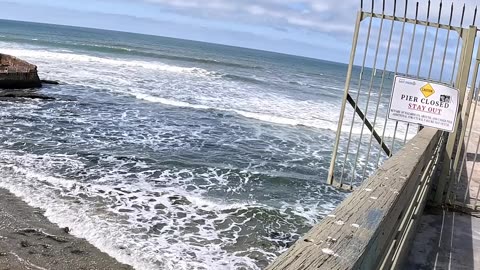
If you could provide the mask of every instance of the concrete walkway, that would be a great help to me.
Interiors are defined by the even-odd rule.
[[[480,209],[466,213],[441,209],[435,209],[427,207],[424,212],[409,255],[407,269],[425,269],[480,270]],[[466,134],[462,156],[466,153],[466,161],[463,165],[460,176],[453,190],[456,203],[462,205],[468,205],[468,208],[473,208],[479,203],[478,199],[480,188],[480,101],[477,106],[472,106],[470,115],[475,115],[473,128],[468,127]]]
[[[406,269],[417,270],[443,269],[462,270],[469,270],[480,269],[480,213],[472,215],[438,209],[427,208],[424,212],[413,243],[413,246],[410,252]]]

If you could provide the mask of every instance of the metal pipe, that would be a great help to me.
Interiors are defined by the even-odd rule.
[[[390,148],[392,152],[394,151],[396,135],[397,134],[399,121],[396,121],[395,128],[394,127],[394,132],[392,142],[391,148]],[[407,127],[408,129],[408,126]]]
[[[404,144],[406,143],[409,131],[410,125],[410,123],[407,123],[406,128],[404,139]],[[411,56],[410,54],[408,63],[407,68],[407,76],[408,76],[410,65]],[[412,40],[411,49],[410,53],[411,54],[413,50],[413,38]],[[394,136],[392,146],[393,146],[395,139],[396,132],[395,134],[394,132]],[[418,13],[418,5],[419,3],[417,2],[417,11],[416,17]],[[418,72],[416,77],[419,78],[419,74]],[[415,28],[414,31],[413,36],[415,36]],[[427,25],[428,23],[428,16],[427,18]],[[417,25],[413,26],[416,27],[416,26]],[[398,121],[397,124],[398,126]]]
[[[444,69],[444,65],[446,58],[449,42],[450,36],[450,32],[452,31],[447,31],[446,41],[444,53],[441,67],[440,76],[439,80],[442,81],[443,73]],[[454,10],[453,2],[451,5],[449,21],[449,27],[451,26]]]
[[[431,74],[435,57],[436,48],[438,36],[439,30],[441,28],[437,27],[436,30],[434,41],[433,49],[432,54],[431,61],[429,69],[429,71],[427,79],[431,79]],[[439,5],[438,24],[439,26],[440,24],[440,20],[442,13],[442,4],[443,6],[442,0]],[[442,67],[443,65],[445,63],[442,63]]]
[[[421,69],[424,52],[428,28],[429,24],[428,25],[430,13],[431,2],[430,0],[428,1],[427,16],[427,25],[425,25],[425,28],[423,38],[422,46],[420,56],[420,61],[418,67],[417,73],[417,77],[419,77],[420,71]]]
[[[408,137],[409,130],[410,124],[410,123],[407,123],[407,125],[404,138],[403,142],[405,145]]]
[[[415,37],[417,33],[416,34],[417,28],[417,24],[415,23],[413,27],[412,41],[410,44],[410,52],[408,56],[407,69],[407,75],[406,73],[407,77],[409,72],[410,74],[410,63],[412,59],[413,47],[414,42],[415,44]],[[417,22],[418,16],[418,1],[416,6],[415,13],[415,22],[416,22]]]
[[[420,72],[423,58],[426,40],[427,33],[428,27],[430,22],[429,21],[430,15],[431,1],[429,0],[428,3],[427,13],[425,29],[424,31],[423,38],[422,47],[420,57],[420,61],[418,67],[417,74],[417,78],[421,77],[420,76]],[[397,121],[392,141],[391,151],[394,152],[395,143],[397,131],[398,123],[398,121]],[[406,131],[405,136],[404,143],[406,142],[406,138],[407,138],[410,125],[410,123],[407,123]]]
[[[417,23],[415,23],[414,28],[412,41],[410,49],[410,53],[408,61],[406,74],[408,77],[409,71],[411,58],[411,54],[413,50],[414,40],[416,33],[416,27]],[[403,143],[406,144],[407,139],[410,126],[410,123],[407,123],[406,128],[404,139]],[[418,17],[418,7],[419,3],[417,1],[416,10],[416,20]],[[394,134],[392,145],[394,144],[396,132]],[[398,122],[397,120],[396,126],[398,126]]]
[[[409,56],[407,62],[407,69],[406,73],[408,76],[410,64],[412,56],[413,49],[416,33],[418,17],[419,6],[419,2],[416,2],[415,18],[414,22],[412,38],[409,51]],[[383,127],[382,139],[382,143],[384,141],[386,129],[388,121],[388,111],[387,111]],[[405,24],[406,20],[408,0],[405,3],[405,13],[404,15],[405,19],[403,23],[402,32],[404,31]],[[380,159],[381,153],[380,151],[377,156],[376,167],[378,167]],[[394,133],[394,137],[393,141],[395,140],[395,136],[398,125],[398,121],[396,121],[396,123]],[[391,151],[392,155],[394,153],[391,147]],[[396,71],[394,75],[396,75],[398,71]],[[399,54],[401,53],[399,49]]]
[[[377,64],[378,56],[379,49],[382,35],[384,22],[384,20],[382,17],[380,24],[376,46],[376,48],[373,63],[373,68],[369,84],[365,110],[364,114],[368,116],[368,111],[370,103],[371,93],[373,86],[375,76],[375,72]],[[365,121],[363,121],[362,125],[358,144],[355,155],[355,160],[352,172],[352,177],[350,183],[351,187],[356,176],[356,171],[361,145],[365,125]],[[382,12],[383,16],[385,14],[385,10],[383,8]],[[366,167],[367,165],[368,164],[363,165]]]
[[[462,130],[460,137],[463,141],[465,134],[466,130],[470,124],[470,129],[468,133],[466,142],[465,146],[465,150],[459,167],[457,167],[461,155],[461,151],[457,151],[454,162],[454,167],[459,169],[457,176],[457,187],[462,176],[461,175],[462,169],[466,161],[467,153],[468,153],[467,148],[470,143],[471,135],[476,112],[477,108],[479,93],[475,93],[476,89],[480,62],[480,49],[477,47],[477,52],[476,61],[473,74],[472,81],[472,87],[468,95],[467,100],[467,106],[465,110],[465,115],[464,122],[467,125]],[[472,103],[474,102],[473,99],[475,99],[475,104],[472,116],[470,121],[470,115]],[[476,12],[475,10],[473,20],[473,26],[476,22]],[[448,193],[449,193],[453,184],[449,184]],[[477,88],[480,87],[480,82],[479,82]],[[470,186],[470,179],[467,181]],[[455,178],[451,182],[451,183],[455,182]],[[456,195],[454,193],[454,200]],[[455,175],[452,176],[455,177]]]
[[[470,26],[466,32],[466,36],[464,38],[460,60],[459,64],[459,68],[455,85],[459,90],[459,112],[456,116],[456,129],[449,135],[443,160],[443,164],[435,195],[434,202],[437,206],[445,202],[445,191],[449,191],[452,183],[451,178],[455,176],[456,170],[453,166],[455,145],[457,145],[459,132],[463,132],[464,126],[459,130],[462,113],[466,90],[470,73],[471,64],[471,60],[473,57],[477,31],[478,29],[474,26]]]
[[[333,150],[332,155],[327,182],[329,185],[333,185],[335,167],[338,151],[343,122],[347,100],[347,96],[349,95],[349,91],[350,87],[352,71],[353,68],[358,40],[360,24],[362,19],[362,11],[358,12],[355,27],[350,56],[349,66],[348,67],[346,81],[344,91],[344,96],[342,100],[341,110],[338,123],[337,130],[336,138]],[[362,1],[362,10],[363,8],[363,0]]]
[[[462,10],[462,11],[460,23],[460,28],[459,37],[457,41],[456,51],[455,52],[454,63],[451,75],[450,84],[450,85],[454,85],[454,76],[456,68],[458,57],[459,50],[460,46],[460,42],[462,39],[463,34],[464,30],[463,31],[463,26],[465,11],[465,3]]]
[[[373,125],[375,128],[378,115],[379,107],[381,100],[383,92],[386,71],[389,58],[389,54],[390,50],[394,26],[394,21],[393,21],[390,29],[389,38],[387,46],[386,56],[384,64],[378,99],[377,100],[377,104],[375,113]],[[400,37],[399,47],[397,56],[395,69],[394,73],[397,73],[403,42],[405,26],[405,20],[402,25],[402,29]],[[371,134],[369,142],[368,147],[366,158],[366,162],[362,174],[362,178],[365,179],[367,168],[370,158],[370,154],[372,143],[373,138],[373,134]],[[395,17],[396,13],[396,0],[394,6],[393,16]],[[407,8],[405,9],[405,19],[407,12]],[[408,6],[408,1],[406,1],[406,7]],[[392,153],[390,150],[390,156]]]
[[[475,162],[477,158],[479,147],[480,149],[480,138],[479,138],[476,149],[474,157],[474,161],[472,165],[471,172],[470,170],[470,175],[469,179],[468,184],[465,191],[463,204],[466,205],[467,196],[469,191],[469,188],[471,183],[472,177],[475,167],[475,166],[477,162]],[[477,198],[478,200],[478,192],[477,194]],[[477,201],[477,200],[475,202],[475,206]]]
[[[420,77],[420,72],[423,60],[425,46],[426,40],[429,24],[429,20],[431,4],[431,0],[428,1],[427,16],[427,24],[425,27],[425,29],[423,37],[422,47],[420,57],[420,61],[419,63],[416,77],[417,77],[418,80]],[[440,20],[442,5],[442,3],[440,3],[440,9],[437,27],[437,32],[435,37],[434,46],[434,53],[435,49],[438,35],[438,30],[440,26]],[[410,125],[410,123],[407,123],[407,126],[405,134],[404,143],[405,144],[407,139]],[[431,62],[429,74],[427,79],[430,79],[430,74],[433,63],[434,55],[432,55],[432,62]],[[420,125],[419,129],[420,131],[421,127]],[[392,147],[393,149],[393,145],[392,143]]]
[[[356,105],[358,105],[359,96],[360,96],[363,74],[365,67],[366,60],[368,51],[371,29],[373,18],[374,17],[370,17],[368,29],[366,39],[366,44],[364,52],[362,65],[359,78],[357,90],[357,94],[355,102]],[[351,140],[355,118],[356,114],[354,113],[352,118],[350,130],[349,135],[347,142],[347,146],[341,175],[340,180],[340,185],[343,185],[343,177],[345,172],[345,168],[347,163]],[[374,1],[372,1],[372,12],[373,14],[374,6]],[[355,106],[354,111],[358,108],[356,107]]]
[[[442,29],[448,30],[452,30],[460,33],[461,27],[457,26],[449,26],[445,24],[441,24],[439,25],[435,22],[427,22],[422,20],[418,20],[417,24],[422,26],[426,26],[439,27]],[[373,14],[369,12],[364,12],[364,18],[368,17],[381,18],[381,14]],[[387,20],[399,21],[403,21],[403,18],[394,17],[389,15],[385,15],[384,18]],[[414,23],[413,19],[406,18],[407,23]]]
[[[479,94],[478,90],[477,92],[473,98],[475,98],[475,104],[473,112],[472,118],[470,121],[470,129],[467,136],[467,140],[465,145],[465,149],[461,164],[459,168],[459,171],[457,175],[457,180],[461,178],[462,169],[466,161],[467,155],[468,153],[467,148],[470,143],[473,126],[476,112],[478,103]],[[478,75],[479,66],[480,62],[480,50],[477,50],[477,62],[475,68],[474,75],[476,79]],[[475,85],[477,85],[480,87],[480,82],[477,84],[475,79],[475,83],[473,86],[474,89],[470,90],[475,92]],[[467,182],[467,186],[470,186],[471,182],[471,177],[466,176],[469,178]],[[469,124],[469,120],[468,117],[465,121],[466,124],[467,122],[467,128]],[[464,203],[465,205],[466,195],[467,197],[467,192],[466,190],[464,197]],[[469,105],[466,111],[468,114],[471,109]],[[470,105],[474,102],[473,101],[472,99]],[[458,185],[459,181],[457,181]],[[479,140],[480,142],[480,137]]]
[[[478,201],[479,200],[480,190],[480,185],[477,190],[477,192],[474,204],[473,205],[473,209],[476,210]]]
[[[440,27],[440,21],[442,12],[442,8],[443,4],[440,0],[439,9],[438,19],[437,23],[435,36],[434,41],[432,54],[431,61],[427,78],[427,80],[431,80],[431,75],[433,64],[435,58],[436,46],[437,46],[438,34]],[[405,134],[404,143],[405,145],[406,141],[408,134],[409,128],[409,124],[407,124],[407,128]],[[422,61],[422,57],[421,55],[419,69],[420,70],[421,65]],[[417,130],[421,130],[423,127],[421,124]],[[418,71],[417,78],[421,77],[420,76]],[[423,53],[423,48],[424,44],[422,46],[422,55]],[[424,42],[425,42],[426,35],[425,37],[424,35]],[[429,10],[430,8],[430,1],[429,3]],[[442,66],[445,65],[443,61]],[[427,22],[428,20],[428,14],[427,16]]]
[[[381,146],[381,147],[387,155],[387,156],[391,156],[391,154],[390,150],[386,144],[382,142],[380,137],[374,128],[372,124],[366,117],[362,111],[356,105],[355,102],[352,97],[348,93],[347,99],[348,103],[353,107],[355,108],[356,107],[356,112],[362,121],[364,121],[366,126],[371,132],[373,136],[376,140]]]

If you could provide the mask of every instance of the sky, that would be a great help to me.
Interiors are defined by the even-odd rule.
[[[80,1],[64,0],[0,0],[1,11],[0,18],[4,19],[39,22],[125,31],[209,42],[279,52],[341,62],[348,62],[356,16],[361,0],[84,0]],[[427,1],[420,1],[419,13],[426,15]],[[478,1],[474,0],[466,0],[467,10],[473,10]],[[392,13],[393,0],[386,0],[386,13]],[[381,12],[382,0],[375,0],[375,12]],[[397,12],[402,13],[404,0],[398,0]],[[442,22],[449,19],[448,10],[441,15]],[[446,8],[453,1],[459,4],[458,0],[443,1]],[[365,0],[365,9],[370,9],[371,1]],[[458,23],[460,16],[456,13],[453,20]],[[432,1],[432,6],[438,5],[439,1]],[[410,10],[408,15],[413,16],[414,11]],[[439,14],[432,14],[431,18],[436,18]],[[412,7],[414,1],[409,0]],[[374,22],[373,27],[379,27]]]

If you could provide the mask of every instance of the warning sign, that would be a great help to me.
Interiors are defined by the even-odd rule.
[[[456,117],[458,109],[458,104],[459,94],[458,90],[444,85],[432,83],[426,81],[397,76],[394,82],[389,111],[389,119],[419,124],[451,132],[454,130]]]
[[[426,85],[421,88],[421,90],[423,94],[425,97],[426,98],[427,98],[434,94],[435,92],[435,91],[431,85],[432,84],[428,83]]]

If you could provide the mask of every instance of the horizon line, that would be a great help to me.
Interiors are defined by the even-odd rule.
[[[55,26],[76,28],[94,30],[107,31],[127,34],[140,35],[146,36],[163,38],[180,40],[185,41],[203,43],[201,44],[217,45],[239,49],[244,49],[256,51],[260,52],[276,54],[291,57],[303,58],[308,60],[321,61],[336,64],[344,64],[348,65],[348,63],[340,62],[324,59],[307,56],[299,55],[288,53],[276,51],[272,51],[255,48],[249,47],[243,47],[229,44],[209,42],[205,41],[190,39],[181,38],[169,36],[164,36],[156,34],[143,33],[137,32],[133,32],[122,30],[102,28],[89,27],[85,26],[65,24],[58,24],[36,21],[13,20],[0,18],[0,21],[4,21],[20,23],[28,23],[46,25],[51,26]]]

